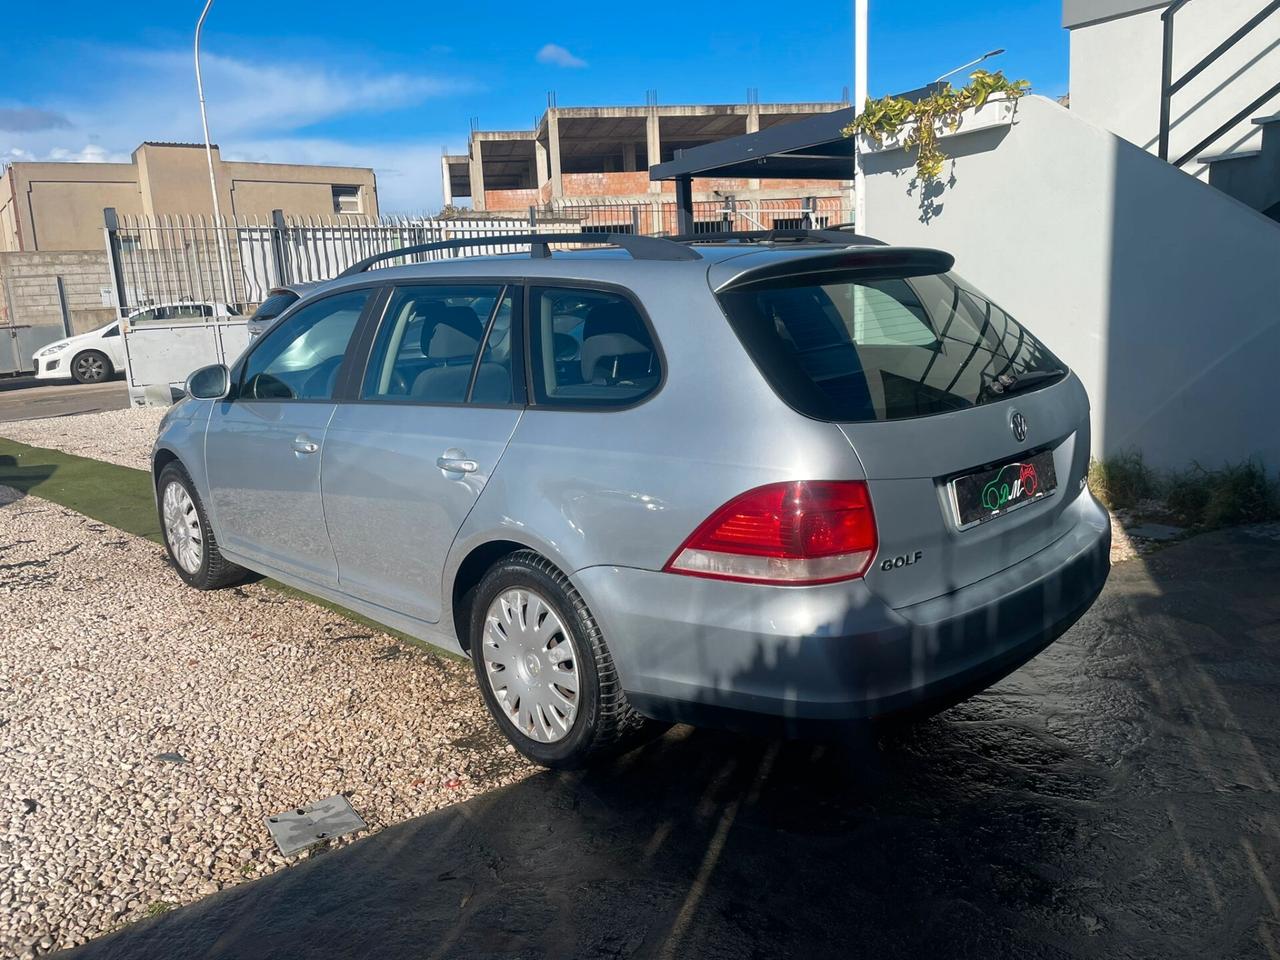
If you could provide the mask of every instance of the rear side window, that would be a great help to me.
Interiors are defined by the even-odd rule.
[[[530,332],[534,398],[541,404],[580,406],[625,406],[636,402],[655,391],[661,382],[662,372],[659,354],[647,324],[634,303],[624,296],[606,291],[579,288],[533,287],[530,291]]]
[[[735,332],[780,397],[799,412],[819,419],[846,422],[904,419],[966,408],[1053,383],[1065,376],[1065,367],[1037,340],[997,306],[950,275],[843,279],[825,273],[820,279],[803,276],[784,278],[725,292],[719,297]]]

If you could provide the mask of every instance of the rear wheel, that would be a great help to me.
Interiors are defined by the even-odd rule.
[[[178,463],[171,463],[162,470],[157,484],[160,519],[167,552],[180,577],[190,586],[203,590],[217,589],[242,579],[246,573],[244,569],[228,561],[222,556],[202,503],[189,476]]]
[[[71,365],[71,374],[77,382],[84,384],[101,382],[109,378],[114,371],[110,359],[104,354],[95,350],[87,350],[75,356]]]
[[[476,589],[470,627],[470,646],[477,678],[487,706],[509,740],[529,759],[547,767],[574,768],[620,752],[663,729],[634,710],[627,701],[603,636],[587,605],[567,577],[546,559],[531,551],[519,551],[506,557],[486,574]]]

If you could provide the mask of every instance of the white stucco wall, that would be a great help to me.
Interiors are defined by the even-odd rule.
[[[1261,454],[1273,468],[1280,465],[1280,416],[1275,399],[1280,348],[1280,225],[1043,97],[1027,97],[1019,103],[1014,124],[942,140],[951,157],[931,218],[922,216],[919,190],[908,191],[914,171],[901,149],[867,157],[867,231],[890,242],[938,247],[955,254],[960,272],[1044,340],[1081,378],[1092,397],[1094,453],[1139,448],[1153,464],[1180,469],[1195,459],[1208,465]]]
[[[1070,37],[1070,109],[1082,118],[1153,152],[1157,149],[1162,48],[1161,9],[1152,9],[1073,28]],[[1174,96],[1171,102],[1170,160],[1179,157],[1280,79],[1280,15],[1277,11]],[[1263,8],[1263,0],[1212,0],[1184,5],[1174,16],[1173,79],[1178,78]],[[1212,154],[1257,147],[1261,134],[1248,117],[1202,152]],[[1257,108],[1258,116],[1280,112],[1280,96]],[[1205,166],[1192,161],[1184,168],[1195,176],[1207,177]]]

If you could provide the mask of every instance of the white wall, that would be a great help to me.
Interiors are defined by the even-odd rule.
[[[1073,28],[1070,37],[1070,92],[1072,112],[1152,152],[1157,149],[1163,28],[1159,8]],[[1178,158],[1280,79],[1280,14],[1273,14],[1176,95],[1171,100],[1170,160]],[[1174,15],[1173,76],[1175,80],[1262,9],[1264,0],[1202,0],[1182,6]],[[1251,115],[1201,153],[1211,154],[1258,147],[1259,129],[1250,123]],[[1280,111],[1280,97],[1274,97],[1255,111],[1260,116]],[[1207,177],[1206,167],[1192,160],[1184,169],[1195,176]]]
[[[934,188],[932,216],[924,216],[905,152],[898,150],[867,156],[867,230],[892,243],[939,247],[957,256],[957,270],[1038,335],[1082,378],[1093,402],[1094,453],[1140,448],[1154,465],[1181,468],[1196,459],[1207,465],[1261,454],[1273,468],[1280,465],[1280,406],[1275,399],[1280,355],[1280,225],[1044,98],[1028,97],[1019,102],[1014,124],[943,139],[949,184]]]

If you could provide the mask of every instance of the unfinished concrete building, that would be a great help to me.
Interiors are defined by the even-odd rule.
[[[445,204],[468,204],[476,210],[527,215],[531,208],[556,211],[593,206],[633,207],[647,212],[672,200],[673,184],[650,182],[649,167],[671,159],[681,150],[846,107],[840,102],[768,104],[750,103],[721,105],[667,105],[547,108],[534,129],[510,131],[472,130],[466,155],[442,156],[443,191]],[[794,220],[807,198],[821,196],[832,200],[833,188],[847,199],[852,183],[834,184],[827,180],[694,179],[694,200],[703,205],[754,203],[791,211]]]

